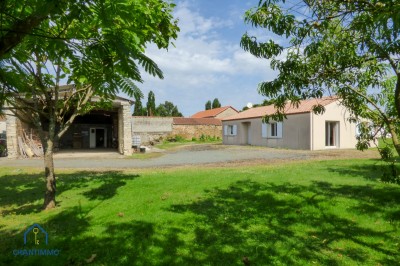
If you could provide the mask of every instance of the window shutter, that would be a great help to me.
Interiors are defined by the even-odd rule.
[[[236,137],[237,133],[237,125],[233,125],[233,135],[235,135]]]
[[[228,135],[228,125],[224,125],[224,134],[225,136]]]
[[[283,129],[282,122],[277,122],[277,138],[282,138],[282,133]]]
[[[262,138],[267,138],[267,124],[266,123],[262,123]]]

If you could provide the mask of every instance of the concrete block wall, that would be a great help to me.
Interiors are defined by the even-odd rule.
[[[140,117],[136,116],[131,118],[132,124],[132,136],[140,136],[141,144],[147,145],[152,142],[157,142],[158,140],[166,138],[169,135],[171,135],[173,118],[171,117]]]
[[[153,132],[155,133],[160,132],[160,133],[167,132],[172,132],[172,128],[173,118],[171,117],[140,117],[136,116],[131,118],[133,131],[135,133],[139,133],[146,132],[144,133]]]

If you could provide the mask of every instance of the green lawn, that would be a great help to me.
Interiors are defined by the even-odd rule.
[[[380,169],[373,160],[348,160],[343,161],[314,161],[281,165],[222,168],[193,167],[172,169],[158,169],[127,172],[64,172],[58,174],[58,207],[54,210],[46,212],[39,211],[43,195],[44,183],[40,173],[34,170],[0,169],[0,265],[87,265],[89,260],[90,265],[243,265],[242,258],[247,257],[252,265],[398,265],[400,258],[400,186],[379,183]],[[49,234],[49,244],[44,248],[61,250],[59,257],[13,256],[13,249],[33,248],[30,244],[24,247],[23,238],[24,231],[34,223],[40,224]]]

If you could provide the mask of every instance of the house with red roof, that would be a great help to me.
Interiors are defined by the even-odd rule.
[[[251,108],[247,110],[222,119],[223,129],[223,143],[235,145],[251,145],[293,149],[316,150],[335,148],[345,149],[348,148],[355,148],[356,142],[356,124],[349,121],[350,114],[346,108],[341,105],[337,97],[325,97],[318,99],[314,99],[304,100],[297,106],[287,102],[285,109],[286,119],[281,122],[275,121],[263,122],[263,117],[274,114],[277,111],[273,105]],[[322,105],[326,109],[323,114],[317,115],[312,112],[313,106]]]
[[[223,106],[225,107],[221,107],[203,111],[201,111],[191,116],[191,118],[213,118],[222,119],[236,114],[239,113],[236,109],[231,106]]]

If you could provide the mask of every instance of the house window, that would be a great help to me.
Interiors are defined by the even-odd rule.
[[[270,136],[272,137],[276,137],[278,136],[277,131],[277,123],[271,123],[270,126]]]
[[[237,125],[225,125],[224,130],[224,135],[230,136],[234,136],[237,135]]]
[[[338,147],[339,145],[339,122],[328,122],[327,120],[325,127],[325,145],[328,147]]]
[[[228,128],[228,134],[230,135],[234,135],[234,126],[233,125],[229,125]]]
[[[282,122],[274,122],[270,123],[262,123],[262,137],[265,138],[282,138]]]

